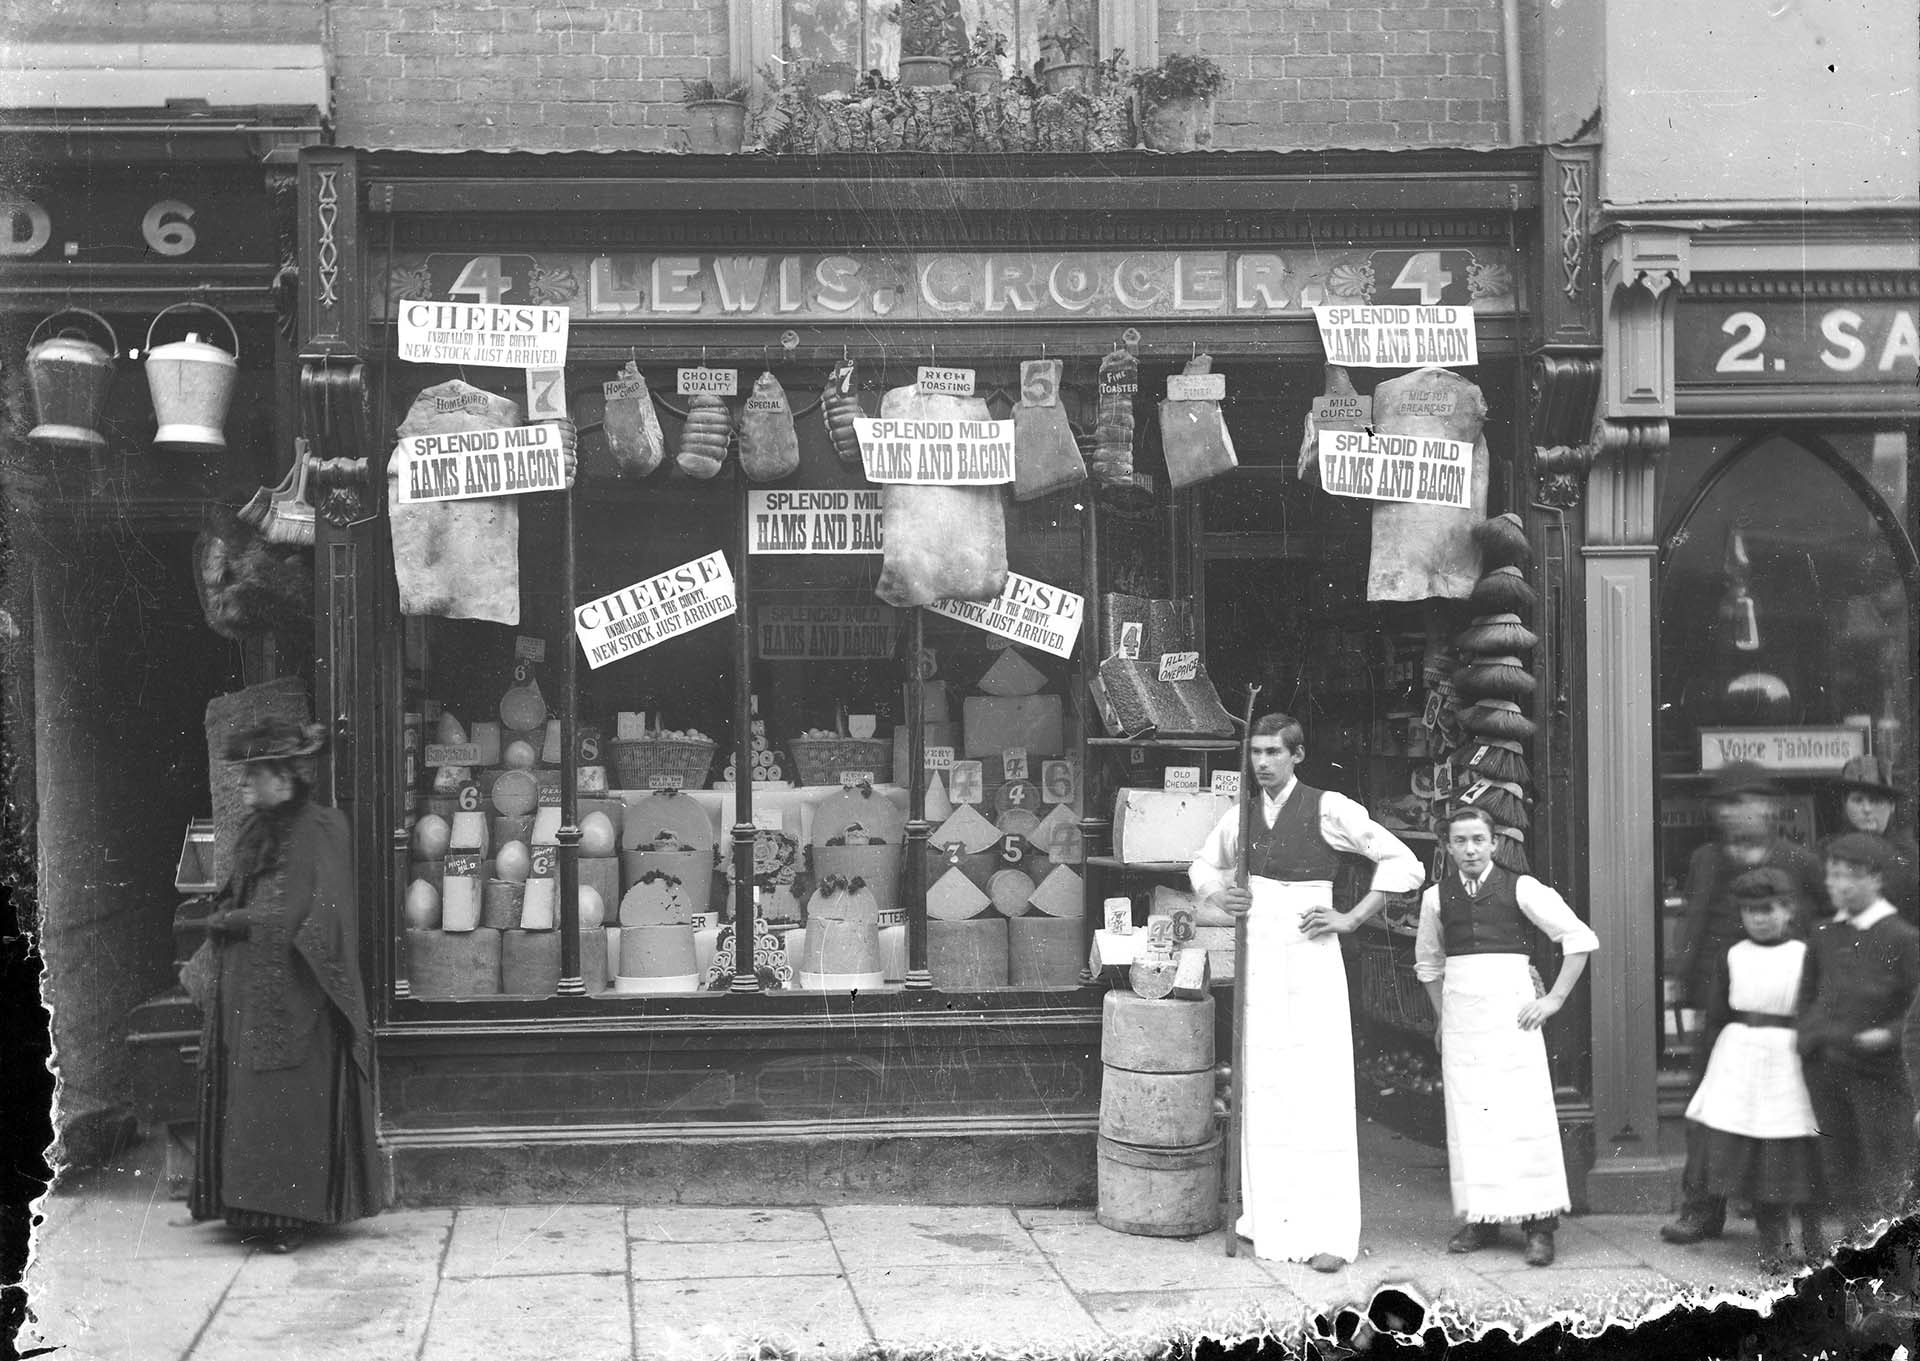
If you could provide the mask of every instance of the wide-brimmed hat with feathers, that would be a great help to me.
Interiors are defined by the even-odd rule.
[[[326,731],[324,725],[316,723],[302,723],[282,717],[269,717],[236,729],[228,738],[223,754],[229,763],[288,760],[311,756],[321,751],[326,746]]]

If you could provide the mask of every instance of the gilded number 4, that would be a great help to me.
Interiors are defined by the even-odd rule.
[[[471,258],[448,290],[450,300],[464,294],[483,304],[495,304],[501,301],[503,294],[514,286],[516,280],[503,276],[501,257],[486,256]]]
[[[1442,267],[1442,255],[1438,252],[1421,252],[1413,255],[1402,268],[1391,286],[1394,290],[1418,288],[1421,305],[1428,306],[1438,305],[1447,286],[1453,282],[1454,274]]]

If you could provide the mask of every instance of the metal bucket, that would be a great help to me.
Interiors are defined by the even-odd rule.
[[[173,452],[222,452],[227,448],[223,430],[237,378],[239,345],[237,330],[224,314],[206,304],[190,302],[171,305],[155,316],[147,334],[146,372],[158,427],[154,440],[155,447]],[[205,311],[218,318],[227,327],[234,348],[231,354],[189,332],[185,340],[153,346],[153,329],[167,313],[185,308]]]
[[[1197,1236],[1217,1228],[1221,1222],[1220,1189],[1222,1140],[1217,1136],[1198,1146],[1181,1149],[1142,1149],[1101,1136],[1097,1143],[1098,1223],[1113,1231],[1146,1236]]]
[[[103,451],[107,443],[98,428],[114,372],[114,357],[118,352],[117,336],[103,317],[83,308],[68,308],[41,320],[30,337],[26,363],[37,423],[28,436],[29,440],[85,451]],[[84,317],[96,323],[109,340],[104,350],[74,327],[65,328],[40,341],[41,332],[57,319],[70,316]]]

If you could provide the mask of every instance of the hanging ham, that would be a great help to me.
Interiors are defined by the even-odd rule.
[[[1007,581],[1004,504],[999,486],[971,487],[888,484],[882,489],[883,568],[876,592],[885,602],[900,607],[925,605],[944,598],[989,602],[999,596]],[[920,394],[915,386],[891,389],[882,401],[882,419],[991,420],[984,399]]]
[[[1043,360],[1022,362],[1021,397],[1014,410],[1015,446],[1014,499],[1025,502],[1078,485],[1087,479],[1087,470],[1059,396],[1061,361]]]
[[[388,465],[388,502],[396,580],[402,614],[474,619],[512,625],[519,623],[518,504],[514,496],[402,504],[396,489],[401,457],[397,445]],[[454,379],[422,391],[397,431],[400,437],[509,428],[521,424],[521,408],[511,400]]]
[[[618,475],[625,477],[643,477],[655,471],[665,459],[665,440],[647,383],[635,363],[629,362],[615,380],[603,385],[605,400],[604,430]]]
[[[1118,348],[1105,356],[1100,363],[1094,446],[1091,472],[1097,483],[1105,488],[1129,483],[1133,473],[1133,446],[1135,427],[1133,404],[1138,388],[1138,363],[1131,351]]]
[[[688,413],[675,463],[682,472],[698,480],[708,480],[718,474],[724,464],[732,427],[731,412],[722,398],[709,394],[698,394],[688,398]]]
[[[1373,423],[1379,433],[1443,438],[1473,445],[1469,508],[1405,502],[1374,502],[1368,593],[1370,602],[1468,598],[1480,574],[1480,552],[1473,538],[1473,528],[1486,517],[1490,455],[1481,433],[1487,408],[1479,387],[1447,369],[1427,368],[1381,382],[1373,393]]]
[[[1164,400],[1159,404],[1163,446],[1171,486],[1176,489],[1201,482],[1237,468],[1237,458],[1217,400]],[[1211,355],[1198,355],[1187,363],[1184,373],[1191,378],[1211,373]]]
[[[739,424],[739,446],[742,469],[750,480],[760,482],[777,480],[795,472],[799,465],[799,446],[791,409],[784,389],[772,372],[766,371],[758,378],[745,403]]]
[[[821,408],[823,420],[834,452],[841,462],[856,467],[862,467],[862,458],[854,421],[863,415],[854,386],[854,367],[851,362],[844,362],[833,369],[823,389]]]

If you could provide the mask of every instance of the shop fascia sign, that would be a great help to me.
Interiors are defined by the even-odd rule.
[[[1920,376],[1920,302],[1880,300],[1839,301],[1824,308],[1801,300],[1736,300],[1682,297],[1675,312],[1675,382],[1700,385],[1841,384],[1869,383],[1913,385]]]
[[[375,316],[384,316],[392,298],[556,307],[580,321],[835,321],[1082,320],[1102,318],[1243,319],[1308,316],[1316,304],[1450,306],[1485,314],[1513,313],[1517,253],[1502,246],[1412,250],[1205,250],[771,253],[743,254],[554,253],[487,256],[435,253],[403,254],[368,299]]]

